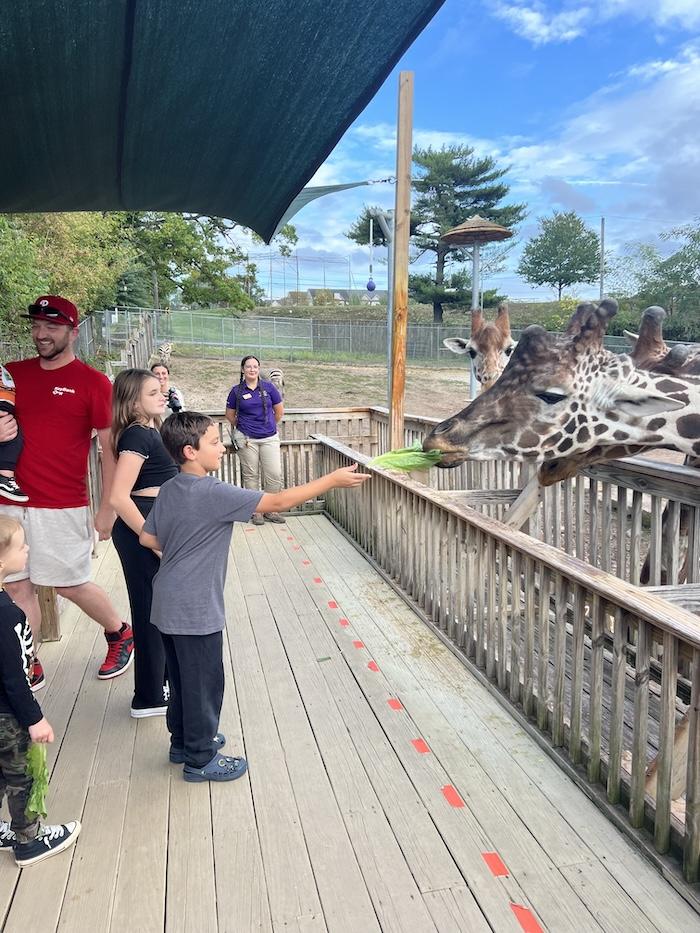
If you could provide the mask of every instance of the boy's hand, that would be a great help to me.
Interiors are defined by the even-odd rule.
[[[33,742],[38,743],[52,743],[54,740],[54,735],[53,730],[49,722],[43,717],[39,722],[28,727],[29,735]]]
[[[359,486],[371,478],[370,474],[357,473],[357,464],[352,464],[351,466],[338,469],[331,474],[335,488],[346,488]]]

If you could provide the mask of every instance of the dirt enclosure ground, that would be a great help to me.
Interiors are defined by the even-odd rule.
[[[285,375],[285,404],[287,408],[312,408],[387,405],[387,373],[385,367],[320,363],[307,361],[296,363],[279,363]],[[405,410],[407,414],[446,417],[457,412],[467,404],[469,392],[468,369],[412,367],[408,366],[406,379]],[[223,410],[229,390],[238,377],[237,366],[219,361],[174,357],[171,366],[171,382],[183,391],[188,409]],[[273,366],[278,364],[265,360],[264,365]]]

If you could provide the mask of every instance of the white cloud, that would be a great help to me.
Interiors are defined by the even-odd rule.
[[[585,7],[557,12],[548,11],[543,4],[539,3],[530,6],[522,4],[497,2],[493,8],[496,17],[509,24],[515,33],[537,45],[559,42],[568,42],[583,34],[586,23],[590,20],[591,12],[589,8]]]
[[[639,21],[648,21],[658,27],[691,30],[700,25],[700,3],[696,0],[595,0],[584,6],[571,3],[546,3],[541,0],[487,0],[487,6],[495,17],[508,24],[514,33],[538,46],[545,44],[571,42],[595,26],[618,17],[627,17]]]

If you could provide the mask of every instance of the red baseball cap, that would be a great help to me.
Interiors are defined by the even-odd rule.
[[[28,314],[22,316],[34,320],[42,320],[71,326],[73,328],[78,326],[79,315],[77,307],[69,300],[59,296],[46,295],[38,297],[35,302],[28,307]]]

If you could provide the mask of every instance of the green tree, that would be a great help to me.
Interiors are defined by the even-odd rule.
[[[435,271],[431,278],[434,286],[431,300],[434,322],[442,322],[444,306],[451,296],[447,267],[448,263],[463,263],[470,257],[468,248],[447,245],[439,238],[450,229],[476,214],[509,228],[520,222],[525,214],[525,205],[504,205],[500,203],[508,196],[509,186],[502,181],[508,168],[499,168],[492,156],[477,157],[472,146],[449,146],[436,150],[431,147],[414,150],[413,159],[415,174],[413,188],[417,196],[412,206],[411,223],[411,239],[416,256],[421,256],[428,252],[435,253]],[[361,245],[368,242],[368,221],[370,208],[366,209],[346,234]],[[379,225],[374,223],[375,242],[383,242]]]
[[[563,289],[575,284],[595,282],[600,272],[600,242],[597,234],[586,227],[582,219],[574,212],[555,212],[552,217],[539,219],[540,233],[529,241],[524,248],[517,272],[532,285],[548,285],[556,289],[560,301]]]
[[[48,278],[40,269],[37,251],[33,244],[13,218],[0,216],[0,330],[4,338],[17,338],[26,333],[26,322],[21,320],[20,315],[26,312],[26,308],[38,295],[47,291]]]
[[[84,312],[113,303],[118,281],[134,261],[135,254],[131,244],[123,237],[119,215],[94,212],[75,212],[71,213],[45,213],[13,215],[13,221],[32,245],[39,274],[44,276],[49,293],[66,295]]]

